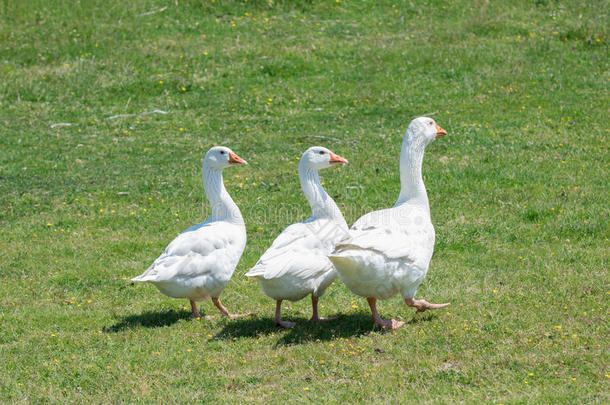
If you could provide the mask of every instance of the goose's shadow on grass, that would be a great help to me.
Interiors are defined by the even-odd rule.
[[[337,319],[325,322],[312,322],[304,318],[291,318],[290,320],[296,322],[296,326],[290,329],[284,329],[275,325],[273,317],[260,317],[244,318],[228,321],[220,332],[213,339],[230,339],[244,337],[258,337],[277,333],[280,337],[275,346],[301,344],[316,341],[327,341],[339,338],[351,338],[366,335],[373,331],[384,333],[391,332],[374,326],[371,315],[363,312],[358,313],[339,314]],[[436,317],[432,314],[421,316],[415,316],[411,319],[406,321],[406,327],[411,324],[430,321]]]
[[[119,321],[112,326],[102,328],[106,332],[119,332],[123,330],[139,327],[155,328],[169,326],[183,319],[189,319],[191,316],[191,312],[187,311],[176,311],[171,309],[166,311],[148,311],[140,314],[121,317]]]
[[[374,330],[383,333],[387,331],[375,327],[369,313],[360,312],[347,314],[338,314],[338,318],[327,322],[312,322],[304,318],[289,318],[296,322],[296,326],[290,329],[284,329],[276,325],[272,317],[249,317],[232,320],[227,320],[222,330],[216,335],[215,339],[229,339],[243,337],[258,337],[264,335],[277,334],[281,336],[276,345],[300,344],[318,340],[323,341],[331,340],[342,337],[347,338],[365,335]],[[102,327],[104,332],[116,333],[121,331],[140,327],[155,328],[170,326],[179,321],[191,319],[191,312],[187,311],[169,309],[165,311],[147,311],[140,314],[123,316],[114,325]],[[436,316],[432,313],[420,316],[416,315],[411,319],[405,321],[405,326],[433,320]]]
[[[427,314],[423,315],[414,315],[411,319],[407,320],[405,320],[405,326],[408,325],[419,324],[417,323],[427,322],[431,321],[437,317],[437,314],[433,312],[428,312]]]

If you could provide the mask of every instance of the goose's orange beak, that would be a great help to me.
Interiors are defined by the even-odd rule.
[[[229,156],[229,163],[233,165],[236,164],[247,164],[247,162],[243,159],[234,153],[230,151]]]
[[[329,162],[331,165],[342,164],[346,164],[348,163],[347,159],[344,158],[335,154],[332,152],[330,152],[330,158]]]
[[[443,129],[437,124],[436,123],[436,128],[437,132],[436,137],[437,138],[441,136],[447,135],[447,132]]]

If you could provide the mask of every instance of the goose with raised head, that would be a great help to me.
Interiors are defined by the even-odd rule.
[[[263,292],[276,301],[275,324],[289,329],[296,324],[281,319],[281,304],[283,300],[297,301],[310,294],[312,298],[312,321],[324,321],[329,319],[318,317],[318,299],[338,275],[328,256],[332,251],[336,242],[345,237],[348,227],[339,209],[334,201],[326,192],[320,182],[318,171],[331,166],[346,163],[347,160],[322,147],[316,146],[304,151],[299,164],[299,177],[302,190],[311,207],[311,215],[307,220],[288,226],[274,241],[271,246],[261,257],[255,265],[246,275],[258,279]]]
[[[222,170],[228,166],[248,164],[227,147],[217,146],[211,148],[204,157],[202,167],[203,187],[211,208],[211,216],[204,222],[190,227],[177,236],[145,272],[131,280],[153,283],[163,294],[176,298],[186,298],[190,300],[192,316],[201,317],[195,303],[210,298],[221,313],[231,318],[238,316],[231,315],[220,301],[219,297],[237,266],[246,244],[246,231],[241,212],[224,187]]]
[[[398,293],[402,295],[406,305],[417,308],[417,312],[445,307],[450,304],[433,304],[423,300],[413,299],[418,287],[425,277],[433,252],[435,237],[435,232],[431,221],[429,203],[422,177],[422,165],[425,148],[436,138],[447,134],[432,118],[418,117],[410,123],[403,140],[400,158],[400,171],[401,189],[397,202],[392,208],[371,212],[358,219],[349,231],[348,237],[337,244],[335,250],[329,257],[336,267],[340,278],[350,290],[356,294],[367,298],[376,326],[396,329],[405,323],[393,319],[385,320],[380,317],[376,308],[376,300],[387,299]]]

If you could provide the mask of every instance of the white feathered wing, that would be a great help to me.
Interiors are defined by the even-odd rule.
[[[162,293],[175,298],[187,298],[197,301],[205,300],[207,297],[218,297],[231,277],[245,246],[245,233],[242,226],[223,222],[205,222],[188,228],[180,234],[169,244],[165,250],[143,274],[131,280],[136,281],[145,281],[153,283]]]
[[[299,300],[312,292],[317,297],[321,296],[337,275],[335,268],[327,256],[331,253],[335,243],[345,236],[345,231],[341,230],[337,223],[328,219],[317,219],[290,225],[276,238],[269,249],[264,253],[256,264],[245,276],[259,278],[261,287],[268,296],[277,300],[284,299],[295,301]]]
[[[434,229],[426,213],[416,209],[403,209],[391,208],[369,213],[359,219],[349,231],[348,237],[338,243],[329,258],[335,264],[340,278],[348,288],[358,295],[380,299],[387,299],[399,292],[406,297],[412,297],[426,274],[433,250],[435,234]]]

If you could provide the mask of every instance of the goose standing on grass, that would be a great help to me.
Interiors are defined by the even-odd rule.
[[[417,312],[445,307],[450,304],[432,304],[424,300],[415,300],[414,297],[418,287],[426,275],[433,252],[435,237],[435,231],[431,222],[429,203],[422,177],[422,162],[425,148],[436,138],[447,133],[430,118],[420,117],[410,123],[403,140],[400,158],[400,170],[401,190],[395,207],[372,212],[363,216],[352,226],[346,239],[338,243],[334,251],[329,257],[334,264],[341,279],[350,290],[358,295],[367,297],[374,321],[377,326],[396,329],[405,323],[393,319],[385,320],[380,318],[376,308],[376,299],[387,299],[398,293],[402,295],[406,305],[417,308]]]
[[[202,173],[204,190],[211,207],[211,216],[204,222],[190,227],[176,237],[165,250],[143,274],[131,280],[136,281],[144,281],[152,283],[164,294],[174,298],[189,298],[193,317],[200,317],[195,301],[202,301],[210,297],[220,312],[230,318],[234,318],[220,302],[219,297],[235,269],[243,252],[246,241],[245,225],[240,211],[225,189],[222,176],[222,170],[227,167],[247,163],[228,148],[220,146],[211,148],[205,155],[202,166]]]
[[[246,276],[257,278],[264,293],[276,300],[275,324],[287,328],[293,327],[295,323],[281,320],[281,304],[283,300],[298,301],[310,293],[312,296],[312,321],[324,321],[329,319],[318,317],[318,299],[337,276],[336,270],[328,258],[334,247],[335,243],[345,237],[348,227],[338,207],[321,185],[318,174],[319,170],[335,165],[347,163],[347,160],[322,147],[316,146],[304,151],[299,164],[299,176],[301,187],[311,207],[311,217],[304,221],[290,225],[281,233]]]

